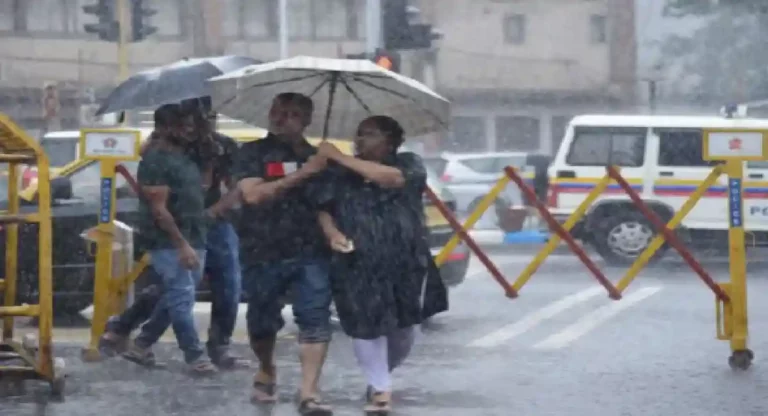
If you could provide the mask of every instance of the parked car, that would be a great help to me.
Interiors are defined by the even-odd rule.
[[[58,316],[77,313],[92,303],[95,254],[90,250],[87,242],[80,237],[81,232],[96,225],[99,210],[100,180],[100,171],[98,163],[80,159],[70,163],[59,170],[52,181],[54,311]],[[20,227],[20,238],[19,267],[18,302],[34,303],[38,294],[37,271],[37,235],[34,224],[24,224]],[[448,222],[431,202],[427,201],[425,210],[430,246],[433,254],[437,254],[454,233]],[[116,207],[116,216],[118,220],[130,225],[135,223],[138,207],[138,199],[126,180],[119,174],[116,179],[117,194]],[[467,247],[462,244],[451,254],[440,270],[448,286],[456,286],[464,280],[470,256]],[[436,194],[440,196],[449,208],[455,208],[455,202],[450,192],[442,187],[434,173],[430,173],[429,182]],[[37,182],[22,192],[22,211],[36,209],[35,205],[28,203],[36,198]],[[199,289],[198,300],[208,300],[209,294],[205,282]],[[139,162],[129,162],[124,165],[134,176]],[[0,255],[5,252],[5,241],[0,230]],[[338,143],[343,150],[350,151],[351,146]],[[8,201],[0,201],[0,209],[4,209]]]
[[[439,176],[441,180],[456,198],[458,213],[469,214],[474,212],[480,202],[490,191],[493,186],[502,177],[505,166],[511,166],[521,170],[526,181],[533,186],[540,200],[545,200],[548,181],[547,170],[550,160],[549,156],[522,152],[492,152],[490,153],[466,153],[462,154],[444,153],[438,156],[425,157],[425,161]],[[510,183],[495,201],[493,207],[484,215],[505,231],[518,231],[522,225],[525,210],[518,208],[530,205],[514,183]]]

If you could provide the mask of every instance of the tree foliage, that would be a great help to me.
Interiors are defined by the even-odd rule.
[[[725,102],[768,98],[768,21],[768,0],[720,0],[716,2],[709,0],[667,0],[666,15],[676,17],[697,16],[704,21],[694,32],[685,36],[673,35],[664,40],[661,48],[662,58],[660,62],[674,95],[702,103]]]
[[[696,15],[701,16],[716,13],[720,10],[726,9],[735,10],[752,13],[757,12],[768,13],[768,1],[764,0],[667,0],[664,11],[666,16],[677,17],[681,17],[689,15]]]

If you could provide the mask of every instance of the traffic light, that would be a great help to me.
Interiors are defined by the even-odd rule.
[[[379,49],[381,50],[377,50],[376,54],[373,59],[373,62],[382,67],[393,72],[400,73],[400,59],[399,54]]]
[[[380,66],[391,71],[399,73],[400,71],[400,56],[398,53],[389,51],[382,49],[378,49],[374,55],[365,53],[351,54],[346,55],[346,59],[359,59],[370,60]]]
[[[119,24],[116,19],[116,13],[115,0],[99,0],[97,4],[84,5],[82,8],[85,14],[93,15],[97,17],[99,23],[90,23],[83,26],[86,33],[93,33],[98,35],[99,39],[110,42],[118,41],[119,35]]]
[[[158,10],[145,7],[144,0],[131,0],[131,15],[132,41],[137,42],[144,40],[149,36],[157,32],[158,28],[150,25],[147,18],[151,17],[157,13]]]
[[[408,0],[388,0],[382,3],[382,24],[384,48],[391,50],[428,49],[432,47],[432,41],[441,37],[433,29],[432,25],[426,24],[411,24],[411,17],[420,13],[417,9],[408,5]]]

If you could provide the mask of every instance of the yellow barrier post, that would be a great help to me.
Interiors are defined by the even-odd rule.
[[[562,238],[556,233],[552,233],[551,237],[547,243],[521,273],[513,285],[513,287],[516,291],[520,291],[538,269],[544,261],[557,247]],[[569,217],[563,225],[563,229],[568,233],[586,213],[589,208],[595,201],[606,189],[613,180],[606,174],[595,186],[577,208]]]
[[[705,160],[720,160],[726,162],[724,171],[728,176],[729,248],[729,262],[730,282],[719,286],[727,291],[730,301],[721,308],[719,302],[716,306],[716,316],[722,314],[723,328],[718,320],[718,338],[729,338],[732,353],[728,361],[731,368],[744,370],[750,367],[755,354],[747,347],[748,339],[748,318],[746,276],[745,237],[743,207],[743,165],[746,160],[768,160],[768,131],[734,127],[727,129],[709,129],[703,131],[703,155]]]
[[[83,358],[87,361],[95,361],[101,359],[98,349],[99,339],[103,333],[111,309],[109,305],[111,297],[112,264],[115,210],[115,167],[120,161],[137,160],[139,157],[141,134],[139,130],[111,129],[82,129],[80,141],[81,157],[95,160],[99,162],[101,175],[100,204],[95,272],[94,283],[93,317],[91,324],[91,335],[89,344],[83,351]]]
[[[680,209],[666,225],[668,229],[673,230],[677,228],[685,217],[694,207],[704,194],[717,180],[723,172],[723,166],[716,166],[707,177],[696,189]],[[647,264],[660,247],[664,244],[665,239],[663,233],[658,233],[648,246],[640,255],[617,284],[617,289],[622,293]]]
[[[505,189],[510,181],[510,178],[506,175],[499,179],[489,192],[478,204],[475,210],[472,212],[463,225],[463,229],[467,231],[470,230],[497,198],[500,193]],[[460,241],[459,233],[455,233],[448,242],[441,250],[435,258],[435,262],[438,267],[442,265],[446,261],[448,257],[456,248]]]

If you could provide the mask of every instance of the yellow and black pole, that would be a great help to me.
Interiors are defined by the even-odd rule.
[[[732,353],[728,360],[731,368],[744,370],[750,367],[755,354],[748,348],[748,322],[745,239],[745,222],[743,206],[743,188],[744,162],[752,160],[768,160],[768,131],[738,127],[738,120],[733,120],[734,128],[710,129],[704,131],[703,154],[705,160],[725,161],[723,172],[728,176],[727,196],[729,223],[729,262],[730,282],[719,284],[727,294],[729,299],[724,308],[720,307],[720,301],[716,305],[716,316],[718,316],[718,338],[729,341]],[[723,317],[723,332],[719,321],[721,308],[725,311]]]
[[[114,129],[82,129],[80,141],[81,157],[93,160],[100,164],[100,207],[94,239],[97,245],[94,284],[93,312],[90,342],[83,352],[83,358],[87,361],[96,361],[102,358],[98,349],[98,342],[104,331],[109,316],[114,310],[112,303],[112,268],[115,231],[114,219],[116,214],[115,203],[116,196],[115,179],[116,175],[115,166],[122,161],[138,160],[141,134],[138,130]]]
[[[729,293],[732,317],[731,324],[732,330],[730,342],[732,354],[729,358],[729,365],[735,369],[745,369],[749,367],[753,358],[753,352],[747,348],[748,330],[748,318],[747,301],[745,240],[743,210],[743,160],[727,160],[725,170],[728,176],[729,248],[729,260],[730,284]]]

